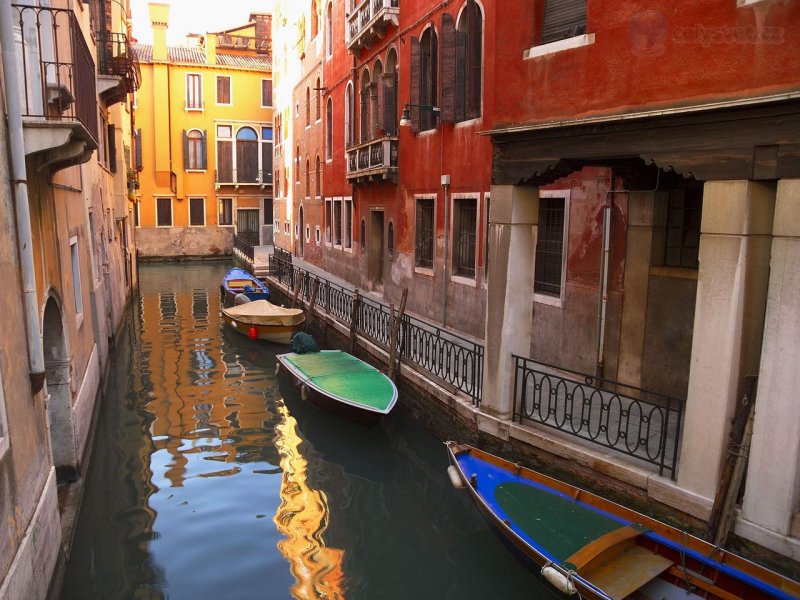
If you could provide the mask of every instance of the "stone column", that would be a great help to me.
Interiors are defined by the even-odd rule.
[[[539,199],[537,186],[492,186],[489,220],[488,253],[488,286],[482,402],[482,410],[501,419],[510,419],[513,411],[513,397],[514,368],[512,355],[529,356],[531,345],[533,306],[533,279]]]
[[[728,449],[728,432],[737,399],[741,396],[744,375],[758,373],[766,298],[775,196],[774,186],[745,180],[707,182],[704,187],[697,292],[687,401],[678,475],[678,486],[711,503],[715,495],[722,460]]]
[[[763,344],[756,400],[754,428],[743,509],[743,518],[783,536],[790,533],[792,516],[800,501],[800,404],[797,399],[800,388],[800,179],[780,181],[778,185],[772,243],[772,252]]]

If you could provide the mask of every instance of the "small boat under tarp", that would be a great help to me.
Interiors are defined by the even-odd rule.
[[[259,339],[282,344],[289,344],[291,339],[303,326],[306,317],[301,309],[292,309],[274,305],[266,300],[256,300],[221,310],[224,322],[238,332],[254,340]]]
[[[236,295],[242,294],[251,300],[268,300],[270,296],[268,287],[260,280],[248,272],[238,267],[232,267],[224,277],[221,284],[221,293],[224,308],[234,306]]]
[[[590,493],[464,444],[446,442],[451,465],[447,471],[454,486],[466,488],[477,506],[509,548],[528,566],[565,594],[592,600],[621,600],[625,598],[649,600],[690,600],[699,599],[742,600],[776,598],[787,599],[800,597],[800,584],[680,530]]]
[[[293,377],[295,385],[299,388],[303,399],[312,401],[323,408],[336,412],[363,423],[373,423],[390,412],[396,403],[398,392],[393,382],[381,372],[370,365],[347,353],[339,350],[324,350],[300,354],[295,352],[278,355],[279,366]]]

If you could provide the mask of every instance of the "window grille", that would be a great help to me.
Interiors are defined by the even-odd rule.
[[[560,297],[561,291],[563,262],[565,198],[540,198],[538,236],[536,249],[534,287],[534,292],[553,296]]]
[[[433,268],[434,228],[434,199],[417,199],[416,224],[415,259],[416,266],[429,269]]]

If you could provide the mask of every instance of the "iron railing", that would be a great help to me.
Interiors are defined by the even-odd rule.
[[[397,348],[400,359],[413,364],[443,382],[468,395],[476,406],[480,405],[482,386],[484,349],[482,345],[409,315],[404,315],[400,325]],[[269,256],[269,273],[282,284],[293,290],[299,282],[300,288],[299,295],[305,300],[310,300],[315,280],[318,286],[315,304],[348,327],[352,324],[353,291],[294,265],[283,258],[285,253],[277,253]],[[388,349],[390,342],[393,317],[390,306],[361,296],[356,316],[356,332],[366,338]]]
[[[224,33],[220,33],[216,34],[216,48],[225,49],[246,50],[255,51],[262,53],[271,54],[271,39],[267,38],[258,38],[250,36],[243,36]]]
[[[354,145],[347,149],[347,178],[351,179],[374,175],[389,175],[397,172],[398,162],[398,138],[394,136],[386,136]]]
[[[249,259],[251,264],[254,260],[254,247],[251,243],[246,240],[235,234],[234,233],[233,242],[234,249],[240,252]]]
[[[249,168],[240,170],[234,169],[225,171],[215,170],[215,185],[218,187],[222,185],[263,185],[261,186],[271,185],[272,181],[272,172],[259,170],[255,171]]]
[[[395,23],[399,12],[399,0],[362,0],[347,18],[346,35],[346,44],[351,50],[370,41],[366,39],[378,35],[383,26],[391,22]]]
[[[125,34],[112,32],[101,32],[97,34],[97,41],[99,65],[98,72],[102,75],[115,76],[123,78],[126,92],[132,92],[138,89],[140,84],[140,69],[138,61]]]
[[[512,354],[515,362],[514,405],[513,418],[521,423],[526,420],[535,422],[631,456],[658,467],[660,475],[666,471],[675,480],[681,430],[685,401],[679,398],[576,372],[571,372]]]
[[[98,139],[98,125],[95,65],[73,10],[38,6],[12,4],[15,34],[20,59],[23,88],[19,91],[23,106],[23,117],[39,118],[51,121],[75,121],[81,123],[96,143]]]

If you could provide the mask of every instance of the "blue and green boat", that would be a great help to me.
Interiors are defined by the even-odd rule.
[[[583,490],[465,444],[447,442],[450,465],[448,473],[454,486],[467,489],[472,499],[502,540],[519,559],[565,595],[594,600],[648,599],[653,600],[735,600],[800,598],[800,584],[768,569],[668,525]]]

